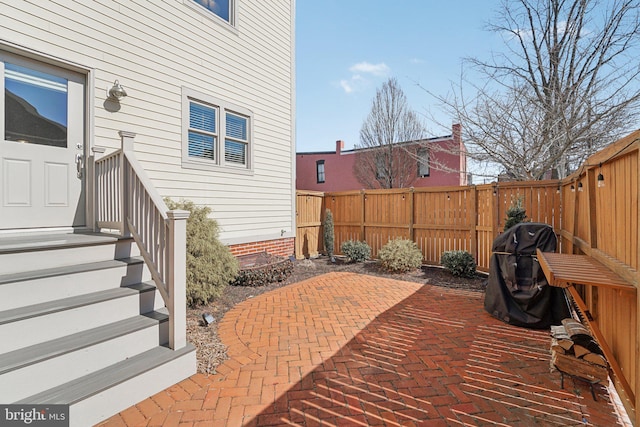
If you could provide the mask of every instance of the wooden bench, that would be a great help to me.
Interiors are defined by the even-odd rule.
[[[636,293],[636,288],[605,266],[591,257],[586,255],[562,254],[547,252],[543,252],[538,249],[537,254],[538,261],[550,285],[563,288],[573,302],[580,315],[582,321],[586,322],[594,337],[602,349],[614,375],[621,385],[631,402],[635,402],[635,396],[612,352],[596,323],[592,321],[586,305],[581,296],[574,286],[575,284],[596,286],[628,291]]]

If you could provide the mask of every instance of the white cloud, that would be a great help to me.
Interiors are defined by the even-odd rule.
[[[386,64],[382,63],[376,64],[372,64],[365,61],[353,65],[348,69],[352,73],[350,77],[339,81],[339,86],[348,94],[366,89],[370,84],[375,83],[375,80],[380,77],[385,77],[389,75],[391,70]]]
[[[419,58],[415,58],[415,57],[410,59],[410,63],[415,64],[422,64],[426,62],[426,61]]]
[[[347,94],[351,93],[353,92],[353,88],[348,80],[341,80],[340,83],[340,85]]]
[[[385,63],[373,64],[366,62],[362,62],[354,65],[348,69],[353,73],[367,73],[376,76],[384,77],[387,76],[390,70],[388,66]]]

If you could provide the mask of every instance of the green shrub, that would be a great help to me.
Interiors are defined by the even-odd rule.
[[[365,242],[356,241],[352,240],[349,240],[342,243],[341,250],[342,254],[346,256],[351,262],[363,262],[369,259],[371,255],[371,249],[369,245]]]
[[[382,247],[378,253],[378,256],[383,267],[390,271],[399,272],[403,272],[418,268],[422,265],[422,254],[415,242],[403,239],[390,240],[390,241]]]
[[[504,228],[504,232],[515,225],[524,221],[526,217],[526,211],[523,206],[523,196],[519,196],[513,199],[510,206],[506,212],[507,216]]]
[[[265,253],[260,255],[257,265],[241,269],[233,284],[237,286],[253,286],[251,287],[263,286],[275,282],[280,282],[286,280],[292,273],[294,268],[293,263],[290,259],[278,257]]]
[[[329,209],[326,209],[324,222],[323,223],[323,228],[324,246],[327,254],[334,262],[334,254],[335,250],[334,241],[334,225],[332,213]]]
[[[476,268],[476,264],[472,255],[472,254],[466,251],[456,250],[443,252],[441,259],[441,264],[453,275],[459,277],[473,278],[475,276]]]
[[[238,272],[238,261],[231,253],[228,247],[219,241],[219,227],[216,221],[207,216],[212,211],[207,207],[199,207],[190,201],[175,202],[167,199],[165,201],[170,209],[188,210],[191,214],[187,222],[187,234],[186,239],[187,253],[186,290],[187,304],[191,306],[207,303],[220,295],[226,285],[234,280]]]

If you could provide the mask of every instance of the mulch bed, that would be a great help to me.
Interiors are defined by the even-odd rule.
[[[226,348],[219,339],[217,331],[217,323],[224,315],[228,311],[237,304],[245,300],[269,291],[320,275],[331,272],[349,272],[386,277],[391,279],[480,292],[484,292],[486,276],[480,274],[471,279],[454,277],[443,268],[424,266],[420,269],[405,273],[390,273],[382,269],[376,261],[370,261],[363,263],[347,263],[344,259],[337,257],[335,263],[331,262],[327,256],[318,258],[295,261],[293,272],[287,280],[257,287],[237,286],[227,286],[220,298],[204,306],[187,309],[187,333],[189,342],[195,345],[197,350],[198,372],[205,373],[214,373],[217,366],[227,359]],[[208,326],[203,325],[202,313],[210,313],[216,320]]]

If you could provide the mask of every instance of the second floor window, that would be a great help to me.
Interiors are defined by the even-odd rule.
[[[234,25],[233,13],[234,9],[234,0],[191,0],[193,1],[217,16],[232,25]]]
[[[325,167],[324,160],[319,160],[316,162],[317,182],[318,183],[324,183],[325,181]]]

